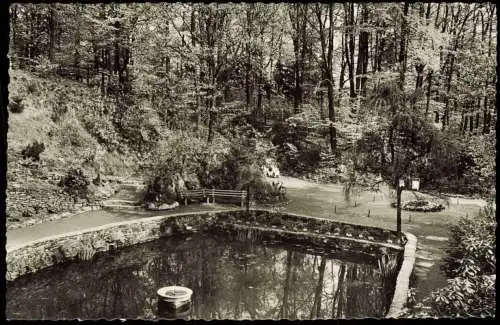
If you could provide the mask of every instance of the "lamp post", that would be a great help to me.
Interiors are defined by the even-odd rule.
[[[400,233],[401,231],[402,218],[401,217],[401,196],[404,189],[411,188],[411,190],[415,190],[418,191],[420,187],[420,178],[401,177],[397,179],[396,199],[397,219],[397,232]]]
[[[396,193],[396,202],[397,216],[396,214],[397,220],[397,232],[400,233],[401,231],[401,195],[404,188],[405,182],[406,181],[402,178],[398,178]]]

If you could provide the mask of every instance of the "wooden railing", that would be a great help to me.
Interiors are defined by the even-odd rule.
[[[206,189],[197,189],[199,190],[182,191],[181,196],[184,200],[185,205],[187,205],[187,200],[190,198],[206,199],[208,204],[212,198],[212,203],[216,203],[216,198],[232,198],[241,200],[241,206],[244,207],[245,200],[247,197],[247,192],[239,190],[228,190]]]

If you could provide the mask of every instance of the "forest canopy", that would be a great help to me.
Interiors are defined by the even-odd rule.
[[[296,155],[312,162],[320,160],[327,165],[352,167],[352,171],[383,173],[399,148],[421,151],[411,153],[420,158],[418,166],[408,166],[413,174],[422,178],[426,187],[446,189],[457,192],[481,192],[486,195],[495,185],[494,156],[496,112],[496,6],[491,3],[414,3],[269,3],[215,3],[207,4],[189,3],[29,4],[14,4],[10,7],[11,41],[9,56],[12,69],[26,69],[43,76],[64,76],[86,85],[113,103],[112,122],[132,149],[150,153],[161,136],[160,126],[176,132],[187,132],[209,144],[221,137],[229,137],[227,125],[250,125],[258,131],[266,131],[263,125],[271,125],[274,135],[287,133],[288,140],[275,143],[280,166],[293,172],[311,171],[309,167],[294,163]],[[386,167],[375,169],[362,164],[364,151],[375,148],[380,162]],[[433,133],[434,149],[426,148],[417,138],[426,138]],[[419,127],[406,135],[398,131],[408,127]]]

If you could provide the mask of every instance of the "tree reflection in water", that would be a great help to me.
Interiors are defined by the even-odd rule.
[[[320,255],[284,245],[266,245],[261,241],[245,240],[230,240],[221,236],[198,233],[189,238],[170,238],[128,248],[98,256],[88,263],[75,262],[57,266],[32,275],[28,275],[8,284],[6,314],[8,319],[42,319],[157,318],[157,305],[156,290],[162,286],[179,285],[188,287],[194,290],[190,319],[295,319],[381,317],[388,311],[397,272],[396,254],[379,259],[382,263],[353,258],[348,261],[336,259],[335,252],[327,255]]]

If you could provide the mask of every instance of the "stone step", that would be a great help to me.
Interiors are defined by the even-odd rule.
[[[141,206],[124,205],[114,204],[104,204],[103,202],[103,209],[110,210],[130,210],[134,211],[141,210],[144,208]]]
[[[417,261],[415,265],[416,267],[417,268],[430,268],[435,264],[431,262],[422,261],[418,261],[418,263]]]
[[[140,202],[135,201],[131,200],[114,199],[110,199],[103,202],[103,204],[119,205],[136,206],[140,206]]]

